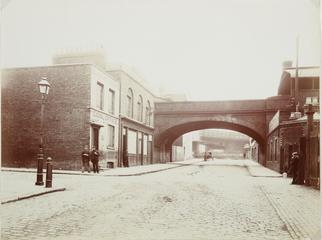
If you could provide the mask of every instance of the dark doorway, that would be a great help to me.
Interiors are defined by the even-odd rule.
[[[284,166],[284,148],[282,147],[280,147],[280,173],[283,173],[285,171]]]
[[[152,164],[152,141],[148,141],[147,151],[148,163]]]
[[[127,128],[123,128],[122,145],[122,163],[123,167],[129,167],[129,163],[128,148],[128,140],[127,142],[128,136],[128,132]]]
[[[99,127],[95,126],[93,126],[93,144],[92,146],[96,148],[98,151],[99,149]]]

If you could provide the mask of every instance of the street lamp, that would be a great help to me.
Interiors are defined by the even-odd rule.
[[[49,92],[50,86],[49,82],[48,82],[46,77],[42,77],[42,79],[38,84],[39,90],[41,94],[41,107],[40,126],[40,137],[39,152],[37,156],[37,180],[35,184],[36,185],[44,185],[43,178],[43,162],[44,158],[43,149],[43,120],[45,101],[47,96]]]

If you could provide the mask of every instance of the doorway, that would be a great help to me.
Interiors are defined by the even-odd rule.
[[[96,126],[92,126],[92,147],[95,147],[98,151],[99,149],[99,131],[100,127]]]

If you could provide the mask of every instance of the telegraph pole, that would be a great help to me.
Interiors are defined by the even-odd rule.
[[[298,67],[299,51],[299,35],[297,35],[296,40],[296,61],[295,82],[294,96],[295,100],[295,105],[298,105],[299,101],[299,84],[298,73],[298,69],[299,65]]]

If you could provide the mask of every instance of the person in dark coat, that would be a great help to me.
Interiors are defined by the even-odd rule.
[[[299,162],[300,160],[298,152],[293,152],[292,154],[292,158],[291,158],[293,177],[292,184],[298,184],[299,178],[298,180],[299,176]]]
[[[81,154],[82,162],[82,171],[83,173],[85,169],[87,171],[90,172],[89,163],[90,157],[90,153],[88,149],[88,146],[86,145],[85,144],[84,149]]]
[[[129,164],[128,153],[126,150],[123,154],[123,166],[125,167],[129,167]]]
[[[98,163],[99,161],[99,154],[98,150],[94,147],[93,146],[91,153],[91,161],[93,165],[93,172],[95,173],[99,173]]]

